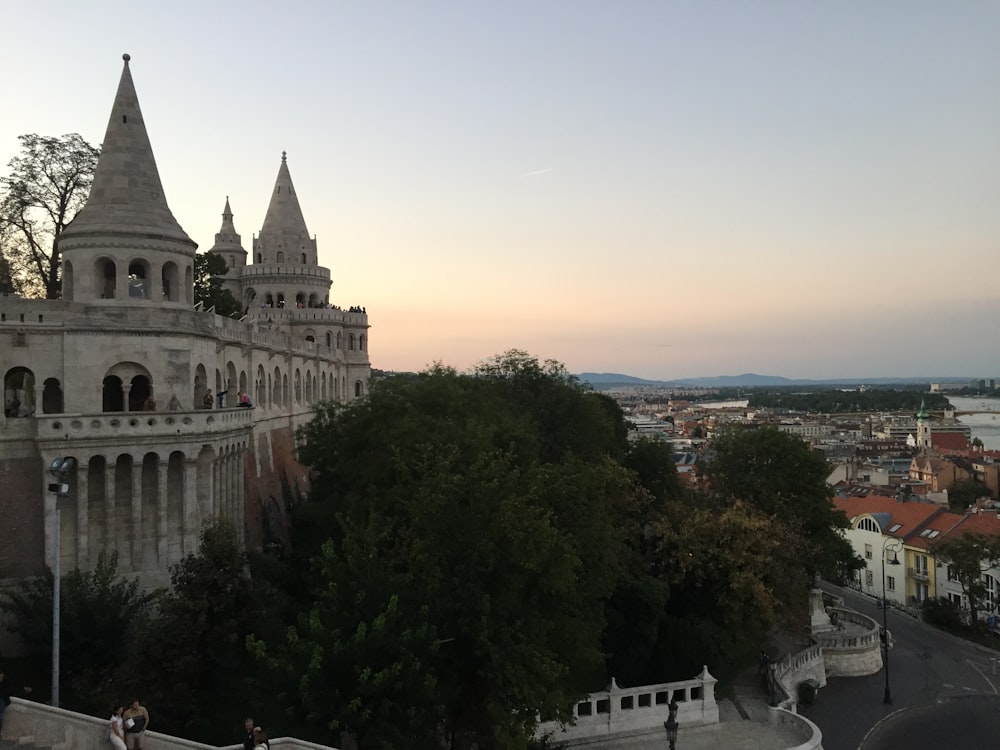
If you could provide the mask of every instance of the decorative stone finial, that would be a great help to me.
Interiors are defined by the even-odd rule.
[[[286,157],[287,153],[288,152],[284,151],[282,153],[282,161],[283,163],[286,162]]]
[[[130,56],[128,53],[124,53],[122,56],[123,61],[127,64],[130,60]]]

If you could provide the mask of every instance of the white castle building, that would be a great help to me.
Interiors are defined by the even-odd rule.
[[[47,468],[53,460],[72,457],[77,464],[66,480],[70,490],[59,500],[61,570],[90,569],[102,551],[118,551],[120,571],[150,586],[168,583],[168,567],[196,548],[202,523],[216,514],[231,518],[251,546],[263,543],[266,526],[273,535],[283,516],[282,493],[307,481],[306,471],[294,461],[294,430],[310,418],[312,406],[320,400],[346,401],[366,394],[370,374],[367,312],[330,305],[331,272],[318,264],[316,240],[308,235],[284,153],[266,216],[249,260],[234,227],[228,199],[213,249],[230,263],[224,284],[247,310],[240,321],[195,308],[193,296],[195,245],[168,209],[126,56],[88,202],[61,235],[63,299],[31,300],[0,296],[0,370],[4,377],[5,414],[0,419],[0,582],[38,573],[55,562],[56,502]],[[210,408],[203,408],[208,389],[226,396]],[[237,392],[249,393],[253,408],[238,408]]]

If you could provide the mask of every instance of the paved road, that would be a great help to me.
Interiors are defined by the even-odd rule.
[[[816,703],[811,706],[800,705],[799,711],[822,728],[824,750],[856,750],[868,732],[881,720],[896,711],[907,707],[919,713],[918,707],[932,705],[952,697],[979,694],[996,695],[1000,684],[1000,665],[992,659],[1000,655],[941,632],[891,608],[888,613],[889,628],[893,635],[894,646],[889,655],[889,672],[893,705],[883,704],[885,672],[861,678],[834,678],[819,692]],[[881,611],[870,597],[824,584],[823,588],[844,598],[846,605],[881,622]],[[962,725],[950,727],[952,738],[963,733]]]

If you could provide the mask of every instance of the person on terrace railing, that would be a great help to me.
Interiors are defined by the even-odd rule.
[[[113,710],[112,714],[109,721],[109,741],[115,750],[126,750],[124,730],[124,720],[123,718],[124,706],[119,706]]]

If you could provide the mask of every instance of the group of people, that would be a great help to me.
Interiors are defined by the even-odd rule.
[[[202,402],[202,409],[223,408],[228,390],[221,391],[214,395],[211,389],[207,389]],[[238,392],[237,401],[237,405],[242,408],[251,408],[253,404],[248,394],[242,390]]]
[[[255,726],[253,718],[246,718],[245,725],[244,750],[269,750],[269,742],[266,734],[260,726]]]
[[[143,411],[157,411],[157,403],[152,392],[151,391],[143,403]],[[181,404],[176,394],[171,394],[171,397],[167,405],[167,409],[171,411],[178,411],[182,409]]]
[[[149,727],[149,714],[146,708],[141,705],[139,701],[135,698],[127,709],[123,705],[115,708],[109,721],[109,740],[115,750],[142,750],[142,744],[145,732]]]

